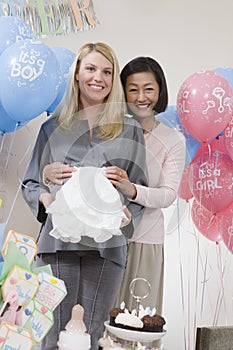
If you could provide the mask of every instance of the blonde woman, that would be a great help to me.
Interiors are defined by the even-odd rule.
[[[84,321],[88,331],[91,335],[91,350],[98,350],[97,340],[103,335],[104,321],[108,319],[108,314],[114,303],[125,268],[127,252],[127,238],[132,237],[135,220],[140,217],[143,207],[130,201],[126,196],[122,195],[124,205],[128,207],[127,213],[132,215],[132,219],[129,224],[122,228],[123,235],[114,237],[101,244],[95,242],[91,237],[82,237],[80,243],[64,242],[49,235],[52,225],[50,218],[46,213],[46,208],[54,199],[54,194],[71,175],[74,170],[73,166],[80,167],[89,165],[99,167],[116,166],[125,170],[131,182],[146,185],[147,181],[145,173],[146,166],[143,134],[139,124],[131,118],[125,117],[124,104],[124,93],[120,82],[118,61],[112,49],[104,43],[88,43],[81,48],[74,62],[68,82],[66,94],[52,117],[42,125],[35,146],[32,157],[25,175],[22,189],[24,197],[35,216],[42,224],[41,230],[38,240],[38,251],[37,266],[50,264],[54,274],[65,282],[68,291],[67,295],[59,307],[55,309],[54,326],[46,337],[42,345],[43,350],[53,350],[57,348],[58,333],[63,329],[70,318],[72,307],[79,302],[84,308]],[[55,184],[51,193],[49,189],[50,180]],[[119,183],[121,175],[119,171]]]

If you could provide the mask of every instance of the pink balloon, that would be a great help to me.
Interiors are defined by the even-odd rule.
[[[189,164],[184,170],[182,176],[180,184],[178,190],[178,196],[183,199],[187,200],[187,201],[193,197],[193,195],[191,191],[189,183],[190,169],[191,164]]]
[[[191,213],[192,219],[196,227],[200,233],[210,240],[215,242],[218,243],[221,239],[220,221],[216,215],[217,214],[211,214],[211,212],[206,209],[199,203],[194,199],[194,200],[192,204]]]
[[[196,139],[201,142],[209,142],[222,132],[230,121],[232,112],[231,105],[231,100],[233,92],[231,87],[227,80],[224,77],[213,71],[203,71],[195,73],[185,80],[179,90],[177,100],[177,108],[180,119],[187,133],[191,134]]]
[[[218,137],[211,142],[211,148],[212,152],[216,150],[217,150],[225,154],[228,154],[228,152],[225,144],[225,140],[224,136],[220,136]]]
[[[223,241],[231,253],[233,253],[233,203],[231,203],[226,209],[218,213],[217,215],[219,219],[221,228],[222,238]]]
[[[233,163],[230,157],[227,155],[217,151],[210,154],[206,153],[201,156],[194,161],[191,165],[190,176],[190,187],[192,191],[193,195],[198,202],[207,209],[213,214],[218,212],[226,208],[233,200]]]
[[[230,156],[233,161],[233,115],[231,121],[224,130],[224,139],[225,145],[227,152]]]

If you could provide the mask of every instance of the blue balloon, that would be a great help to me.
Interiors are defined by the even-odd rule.
[[[4,17],[0,17],[0,56],[4,50],[8,47],[17,42],[21,40],[31,39],[35,39],[34,35],[30,28],[27,25],[27,24],[17,17],[9,16],[2,16]]]
[[[55,100],[52,104],[47,110],[48,113],[53,113],[56,108],[62,99],[64,95],[66,89],[69,71],[75,57],[75,54],[69,50],[61,47],[57,47],[52,49],[60,65],[61,71],[61,84],[59,89],[58,94]]]
[[[172,105],[171,105],[167,107],[165,111],[160,113],[156,115],[156,119],[164,124],[169,127],[172,128],[179,129],[177,130],[182,131],[181,124],[178,114],[176,106]]]
[[[39,41],[23,40],[12,45],[4,51],[0,57],[0,100],[5,110],[13,120],[20,122],[24,122],[35,118],[47,109],[55,99],[60,86],[60,66],[53,51],[47,46]]]
[[[178,113],[177,108],[175,105],[171,105],[167,107],[165,111],[156,115],[156,119],[164,124],[169,127],[177,130],[181,132],[182,132],[185,137],[186,141],[186,157],[185,166],[186,166],[193,160],[197,153],[199,149],[201,143],[190,135],[190,134],[186,133],[183,125],[181,121],[180,120]]]
[[[16,121],[9,117],[9,116],[6,112],[1,104],[0,105],[0,131],[3,133],[11,132],[16,131],[21,128],[21,127],[25,125],[25,123],[17,123]]]
[[[227,80],[233,90],[233,68],[227,67],[220,67],[215,69],[214,70],[214,71],[222,76]]]

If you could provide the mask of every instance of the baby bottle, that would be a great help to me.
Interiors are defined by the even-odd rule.
[[[65,327],[65,330],[60,332],[59,337],[58,346],[59,350],[89,350],[91,346],[90,338],[90,334],[86,333],[86,329],[85,325],[83,321],[84,310],[82,306],[78,304],[78,305],[73,306],[72,311],[71,319],[70,320]]]

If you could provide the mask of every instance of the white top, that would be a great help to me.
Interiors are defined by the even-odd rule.
[[[143,135],[145,136],[146,152],[149,181],[149,185],[148,187],[135,184],[137,191],[137,196],[134,201],[135,202],[145,206],[143,216],[139,224],[135,229],[134,234],[130,241],[141,243],[154,244],[163,244],[165,232],[164,223],[164,216],[161,208],[167,208],[173,203],[176,198],[185,163],[186,152],[185,139],[183,134],[174,129],[168,127],[161,123],[151,132]]]

